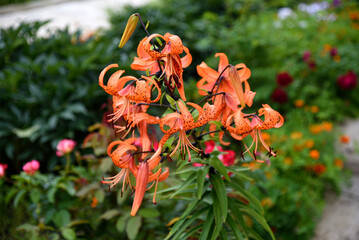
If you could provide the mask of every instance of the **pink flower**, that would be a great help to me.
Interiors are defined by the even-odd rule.
[[[39,169],[40,165],[38,161],[37,160],[33,160],[31,161],[26,163],[23,167],[23,171],[24,171],[29,175],[34,175],[37,170]]]
[[[309,61],[311,57],[311,52],[309,51],[305,51],[303,54],[303,61],[305,62],[309,62]]]
[[[333,57],[337,55],[338,53],[338,52],[337,48],[332,48],[330,52],[331,57]]]
[[[278,88],[274,90],[271,96],[271,97],[273,101],[278,103],[281,104],[286,103],[288,100],[288,96],[286,92],[280,88]]]
[[[293,79],[291,75],[287,72],[281,72],[283,73],[278,73],[277,76],[277,82],[279,86],[284,87],[290,85],[293,81]]]
[[[56,148],[57,148],[56,155],[59,157],[69,153],[72,152],[76,144],[76,142],[70,139],[62,139],[58,144]]]
[[[191,164],[195,167],[200,167],[204,165],[200,163],[199,163],[193,163]]]
[[[5,171],[7,168],[8,167],[7,164],[4,164],[0,163],[0,178],[1,178],[5,176]]]
[[[352,71],[348,71],[345,75],[342,75],[338,77],[337,82],[338,86],[343,89],[345,90],[354,89],[356,87],[357,83],[357,78],[356,74]]]
[[[209,154],[209,153],[213,152],[214,148],[215,148],[216,144],[213,140],[209,140],[211,141],[208,141],[204,143],[206,147],[205,149],[205,153]]]
[[[222,154],[217,157],[222,161],[222,163],[226,166],[232,166],[234,163],[236,156],[235,157],[235,152],[232,150],[225,150],[223,151],[227,153],[226,154]]]

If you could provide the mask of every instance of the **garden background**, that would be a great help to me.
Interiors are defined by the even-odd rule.
[[[83,32],[69,29],[41,31],[49,22],[24,22],[17,26],[2,28],[0,38],[0,160],[2,168],[0,183],[1,220],[0,239],[50,239],[163,239],[188,202],[185,198],[170,198],[168,194],[159,194],[156,207],[147,199],[136,217],[129,216],[132,199],[129,192],[110,191],[100,184],[102,177],[112,175],[116,170],[106,152],[108,143],[115,139],[111,126],[106,123],[108,98],[98,85],[98,75],[104,67],[111,63],[117,63],[131,75],[130,65],[136,53],[136,43],[145,36],[139,26],[123,50],[117,47],[129,16],[136,12],[150,22],[149,30],[162,34],[169,32],[179,35],[193,56],[193,62],[185,73],[186,85],[195,92],[195,85],[199,78],[195,68],[202,60],[215,69],[218,62],[215,53],[226,52],[231,63],[244,62],[252,71],[250,83],[257,93],[255,103],[268,103],[285,116],[285,124],[279,129],[270,132],[265,137],[278,152],[278,156],[267,163],[240,162],[240,147],[233,144],[226,148],[236,151],[238,164],[251,169],[243,172],[246,191],[258,199],[269,225],[277,239],[311,239],[325,206],[325,192],[340,193],[344,184],[350,182],[352,165],[359,164],[354,160],[345,166],[345,152],[357,157],[354,128],[344,133],[339,128],[347,118],[358,118],[359,95],[357,91],[359,22],[359,7],[357,1],[260,1],[218,1],[154,1],[140,7],[131,6],[110,9],[109,28]],[[57,157],[56,147],[61,139],[73,139],[77,143],[73,152]],[[161,186],[162,190],[181,183],[183,176],[179,173],[171,175]],[[244,220],[264,239],[269,238],[258,222],[247,216]],[[34,175],[22,170],[23,166],[34,158],[39,162],[40,167]]]

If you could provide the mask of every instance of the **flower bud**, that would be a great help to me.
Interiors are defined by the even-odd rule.
[[[127,23],[126,27],[122,36],[119,46],[119,48],[122,48],[126,43],[127,42],[134,31],[137,25],[139,19],[137,15],[136,14],[132,14],[129,19]]]

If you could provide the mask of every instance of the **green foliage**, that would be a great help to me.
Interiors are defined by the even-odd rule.
[[[34,0],[0,0],[0,6],[12,4],[20,4],[30,2]]]
[[[333,190],[339,193],[341,185],[348,179],[349,175],[347,171],[342,169],[344,159],[339,155],[335,151],[334,145],[338,144],[338,137],[330,122],[317,122],[311,112],[303,109],[299,109],[288,113],[285,125],[281,128],[274,131],[270,131],[270,139],[266,140],[274,149],[278,150],[278,156],[270,161],[270,165],[254,163],[244,164],[252,169],[250,176],[255,179],[254,186],[250,189],[253,194],[260,199],[261,203],[264,207],[266,212],[265,216],[278,239],[291,239],[295,233],[296,238],[303,239],[311,239],[316,225],[320,217],[324,204],[324,193],[329,189]],[[315,154],[317,150],[319,155]]]
[[[78,140],[82,139],[87,127],[91,124],[100,120],[101,114],[100,106],[105,102],[106,98],[97,85],[99,73],[106,63],[114,61],[116,57],[111,53],[116,46],[108,43],[111,38],[92,37],[86,40],[79,33],[71,34],[66,30],[58,31],[46,38],[37,37],[38,31],[46,22],[36,22],[32,23],[23,23],[15,28],[1,29],[0,46],[0,102],[2,106],[0,113],[0,154],[6,158],[2,160],[9,160],[10,169],[18,171],[22,163],[31,158],[35,158],[51,169],[57,164],[57,158],[52,154],[57,142],[63,138],[74,138]]]

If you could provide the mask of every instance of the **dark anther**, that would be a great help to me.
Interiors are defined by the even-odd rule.
[[[168,152],[169,148],[167,146],[165,149],[165,152]]]
[[[226,130],[225,126],[221,126],[221,130]]]
[[[214,174],[215,174],[215,168],[211,167],[210,166],[209,173]]]
[[[162,156],[160,161],[161,163],[165,161],[167,157],[168,156]]]
[[[253,152],[254,160],[257,161],[256,151],[254,149]]]
[[[179,98],[179,97],[174,95],[172,97],[176,102]]]
[[[203,140],[203,136],[199,136],[195,138],[198,140]]]
[[[162,71],[161,70],[157,72],[156,72],[155,76],[157,77],[155,78],[160,78],[162,75]]]
[[[244,153],[242,150],[240,154],[241,154],[241,156],[242,160],[243,158],[243,162],[244,160],[245,162]]]
[[[191,144],[195,147],[199,145],[197,144],[199,143],[195,142]]]
[[[210,154],[208,153],[203,153],[203,157],[205,158],[209,158],[210,156]]]
[[[187,129],[186,134],[188,134],[192,131],[190,130],[188,130]]]

